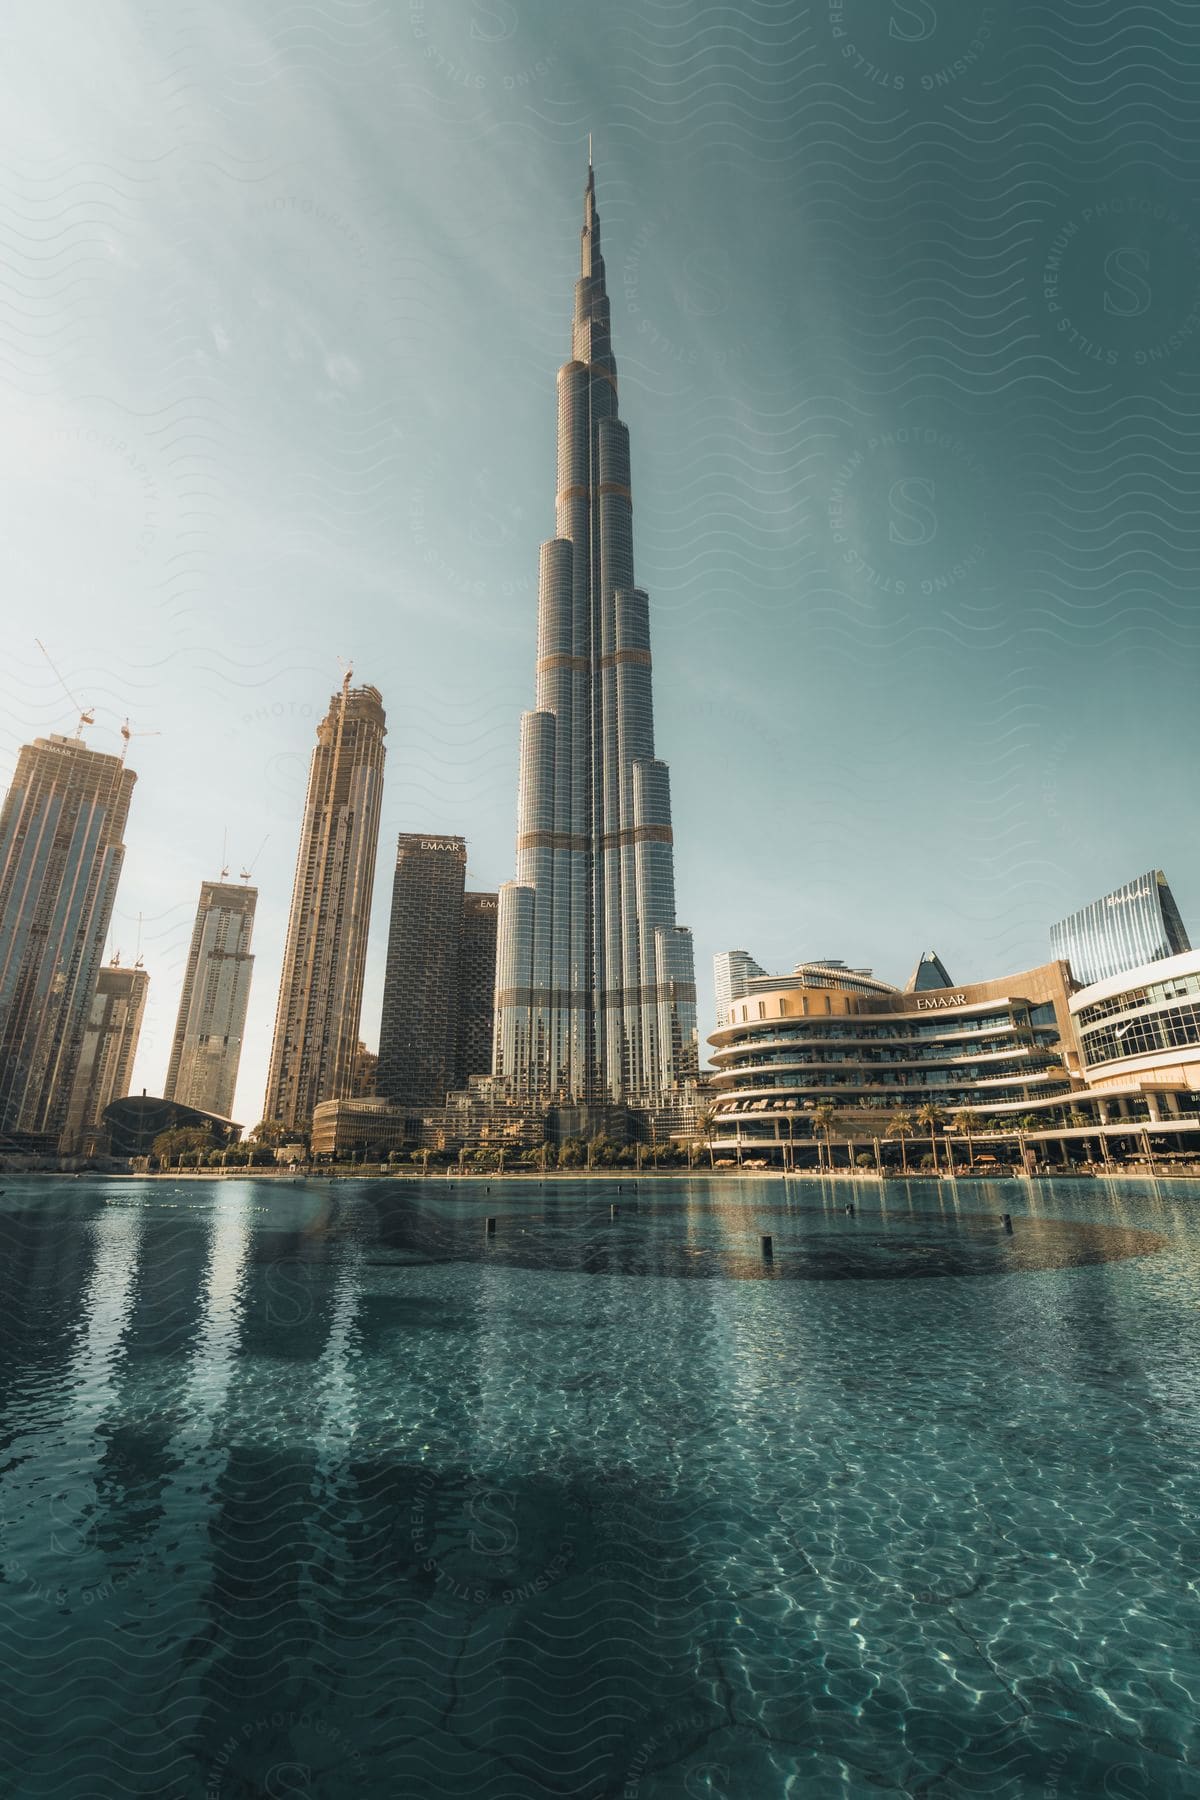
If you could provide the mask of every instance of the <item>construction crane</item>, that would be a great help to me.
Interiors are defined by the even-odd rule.
[[[155,730],[147,731],[132,731],[128,716],[123,722],[120,730],[120,734],[123,741],[120,759],[121,763],[124,764],[130,740],[135,737],[140,737],[162,735],[160,731]]]
[[[93,725],[95,721],[94,709],[82,709],[40,639],[35,638],[34,642],[42,654],[66,696],[77,712],[78,720],[74,736],[76,740],[82,740],[84,725]]]
[[[250,864],[240,870],[240,879],[248,883],[254,868],[269,840],[269,833],[264,838]]]

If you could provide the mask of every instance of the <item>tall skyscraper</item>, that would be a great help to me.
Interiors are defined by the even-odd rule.
[[[124,967],[115,962],[100,969],[87,1023],[61,1143],[64,1150],[71,1152],[87,1151],[93,1136],[101,1131],[105,1106],[129,1093],[149,984],[149,974],[140,966]]]
[[[747,993],[749,979],[763,976],[767,973],[745,949],[736,949],[713,955],[713,964],[717,1023],[719,1027],[728,1024],[728,1009],[733,1000],[743,997]]]
[[[412,1109],[444,1105],[448,1092],[465,1085],[469,1075],[490,1073],[496,966],[496,895],[465,892],[467,845],[462,837],[403,834],[398,838],[381,1025],[377,1085],[379,1094]]]
[[[0,817],[0,1133],[62,1134],[74,1084],[124,856],[123,835],[136,776],[120,758],[90,750],[80,739],[54,735],[23,747]]]
[[[696,1069],[695,986],[691,934],[676,924],[668,767],[654,755],[648,596],[634,584],[628,430],[620,419],[593,169],[589,161],[571,356],[558,375],[557,535],[541,547],[535,709],[521,723],[516,880],[500,888],[499,905],[495,1069],[518,1094],[570,1101],[654,1105]]]
[[[1090,985],[1150,962],[1186,952],[1192,948],[1179,911],[1162,870],[1155,870],[1131,881],[1051,927],[1050,939],[1052,957],[1069,962],[1073,978],[1082,985]]]
[[[464,893],[459,981],[459,996],[455,1053],[455,1089],[463,1089],[471,1076],[491,1074],[493,1061],[498,907],[498,896],[492,892],[468,891]]]
[[[163,1097],[227,1119],[232,1118],[254,960],[250,948],[258,890],[241,884],[203,881],[190,945]]]
[[[348,673],[319,729],[310,767],[308,790],[290,914],[263,1116],[296,1130],[307,1130],[316,1103],[352,1092],[383,784],[385,716],[380,693],[373,687],[350,689]]]

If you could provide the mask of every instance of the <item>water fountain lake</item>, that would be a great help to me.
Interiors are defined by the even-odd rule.
[[[661,1800],[692,1796],[1200,1794],[1200,1185],[1148,1182],[655,1180],[612,1180],[354,1181],[7,1179],[0,1201],[0,1665],[3,1669],[1,1795],[110,1796],[551,1796]]]

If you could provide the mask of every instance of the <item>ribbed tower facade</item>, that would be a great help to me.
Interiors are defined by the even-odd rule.
[[[1069,962],[1074,979],[1084,986],[1109,979],[1141,965],[1188,952],[1192,945],[1163,870],[1151,870],[1051,927],[1050,940],[1053,958]]]
[[[232,1115],[254,963],[250,948],[258,890],[242,884],[203,881],[189,951],[163,1098],[229,1119]]]
[[[373,687],[350,689],[348,675],[319,728],[312,761],[284,958],[263,1118],[306,1131],[317,1103],[352,1093],[383,785],[385,716],[380,693]]]
[[[90,750],[80,739],[54,735],[22,747],[0,818],[0,1133],[60,1134],[66,1122],[124,856],[123,836],[136,775],[117,757]]]
[[[557,535],[541,547],[535,708],[521,723],[516,879],[499,890],[495,1070],[520,1094],[552,1100],[648,1105],[664,1100],[696,1067],[695,985],[691,934],[676,924],[669,770],[655,757],[648,597],[634,582],[629,432],[621,420],[593,172],[589,165],[571,358],[558,372]]]

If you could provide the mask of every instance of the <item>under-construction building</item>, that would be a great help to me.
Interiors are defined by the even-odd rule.
[[[21,747],[13,780],[0,815],[0,1139],[32,1136],[56,1143],[66,1123],[124,857],[123,835],[136,776],[121,758],[91,750],[79,737],[51,736]]]
[[[103,1146],[105,1135],[103,1115],[107,1105],[129,1094],[150,979],[142,965],[122,966],[115,960],[100,970],[90,1010],[61,1143],[63,1151],[88,1154]]]
[[[254,961],[250,948],[257,898],[256,888],[223,882],[203,881],[193,929],[163,1097],[223,1118],[232,1118]]]

